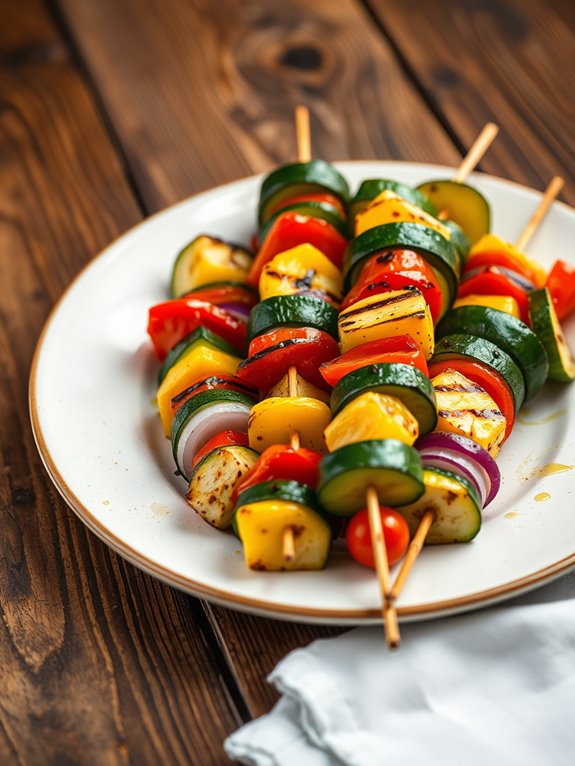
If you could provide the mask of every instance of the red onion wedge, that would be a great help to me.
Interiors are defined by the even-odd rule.
[[[415,443],[424,463],[439,468],[443,468],[459,474],[471,481],[477,487],[485,508],[494,498],[500,487],[500,471],[495,461],[485,449],[470,439],[458,434],[443,432],[433,432],[423,436]]]
[[[246,304],[237,302],[239,303],[222,303],[219,307],[227,311],[237,319],[247,321],[251,310],[250,306]]]
[[[189,419],[180,432],[175,452],[176,462],[181,474],[188,481],[192,472],[192,461],[195,454],[209,439],[222,430],[234,430],[247,433],[247,425],[252,405],[240,402],[227,402],[221,401],[198,409]]]

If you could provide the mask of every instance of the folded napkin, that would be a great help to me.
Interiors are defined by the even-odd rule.
[[[573,766],[575,759],[575,572],[559,581],[506,606],[430,622],[402,625],[402,646],[396,653],[385,650],[382,628],[362,628],[333,639],[320,640],[285,657],[268,678],[283,696],[271,713],[248,724],[228,738],[224,746],[229,757],[251,766],[416,766],[486,766]]]

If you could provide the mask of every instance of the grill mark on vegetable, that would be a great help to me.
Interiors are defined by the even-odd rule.
[[[348,317],[368,311],[375,310],[390,305],[396,304],[412,298],[413,289],[408,293],[402,293],[402,294],[386,298],[379,301],[368,306],[347,310],[341,314],[346,317]]]
[[[300,292],[308,291],[325,296],[337,303],[341,300],[341,295],[333,293],[321,287],[312,287],[313,279],[318,272],[313,269],[309,269],[306,273],[304,277],[299,278],[294,275],[270,270],[266,272],[266,276],[282,281],[286,280],[290,284],[294,286]]]
[[[242,361],[238,367],[238,369],[247,367],[253,362],[257,361],[264,358],[275,351],[287,348],[290,346],[304,344],[309,344],[315,342],[307,338],[292,338],[284,340],[257,353],[247,359]]]
[[[426,315],[425,311],[423,309],[422,311],[414,312],[410,314],[395,316],[377,321],[370,324],[364,324],[357,328],[359,330],[363,330],[369,328],[378,326],[387,323],[410,319],[424,319]],[[345,328],[356,324],[355,320],[351,320],[346,322],[340,322],[340,328],[346,329]]]
[[[250,386],[241,382],[232,381],[232,382],[216,376],[210,376],[210,377],[195,383],[171,399],[172,403],[178,403],[185,398],[203,386],[213,384],[214,388],[221,384],[226,384],[238,390],[239,393],[244,393],[252,397],[256,397],[257,395],[256,391]]]
[[[479,410],[471,408],[460,410],[438,410],[438,415],[445,418],[462,417],[469,413],[473,414],[476,418],[493,419],[499,420],[504,418],[503,414],[498,410],[494,409]]]
[[[458,384],[453,385],[438,385],[433,387],[436,392],[451,392],[474,393],[482,393],[485,391],[480,386],[473,384],[469,386]]]

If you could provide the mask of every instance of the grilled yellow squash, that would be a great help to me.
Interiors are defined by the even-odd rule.
[[[441,234],[445,239],[449,240],[451,236],[450,230],[438,220],[417,206],[405,200],[390,190],[385,190],[373,200],[363,213],[356,216],[355,225],[355,235],[357,236],[370,229],[384,224],[404,222],[415,223],[425,225]]]
[[[353,304],[340,313],[338,323],[341,350],[343,354],[353,348],[367,342],[400,335],[409,334],[420,347],[427,360],[432,356],[434,348],[434,328],[429,308],[421,292],[414,287],[371,296]]]
[[[313,294],[337,306],[342,298],[343,282],[341,274],[334,264],[319,250],[310,244],[303,244],[278,254],[264,266],[259,282],[259,289],[261,301],[277,295],[305,294]]]
[[[432,379],[437,401],[438,417],[437,431],[458,433],[466,436],[482,446],[495,458],[499,452],[506,432],[506,419],[490,395],[482,388],[457,371],[447,369]]]

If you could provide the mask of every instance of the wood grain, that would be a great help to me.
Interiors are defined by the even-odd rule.
[[[72,63],[52,21],[37,2],[22,0],[17,4],[3,3],[0,12],[0,282],[3,287],[0,309],[0,562],[0,764],[222,764],[221,741],[240,721],[216,661],[215,642],[199,604],[133,569],[90,534],[57,495],[41,464],[30,431],[26,385],[35,342],[54,301],[75,274],[103,246],[142,217],[89,92]],[[9,6],[10,34],[2,23]]]
[[[573,179],[575,173],[575,5],[567,0],[447,0],[439,4],[421,0],[366,0],[399,53],[407,67],[436,111],[464,145],[469,145],[485,123],[491,119],[500,125],[501,132],[481,164],[483,170],[543,189],[554,174]],[[568,182],[563,193],[564,199],[575,204],[575,186]],[[417,36],[425,34],[425,44],[416,44]]]
[[[305,102],[311,109],[314,154],[328,159],[381,157],[458,163],[457,151],[408,79],[360,6],[350,2],[289,0],[281,3],[227,1],[190,3],[185,0],[150,0],[144,5],[135,0],[99,0],[60,0],[60,6],[122,146],[139,192],[151,212],[194,192],[295,158],[293,107]],[[205,606],[252,716],[266,711],[276,697],[265,681],[265,677],[285,654],[319,636],[335,634],[336,630],[253,618]]]

